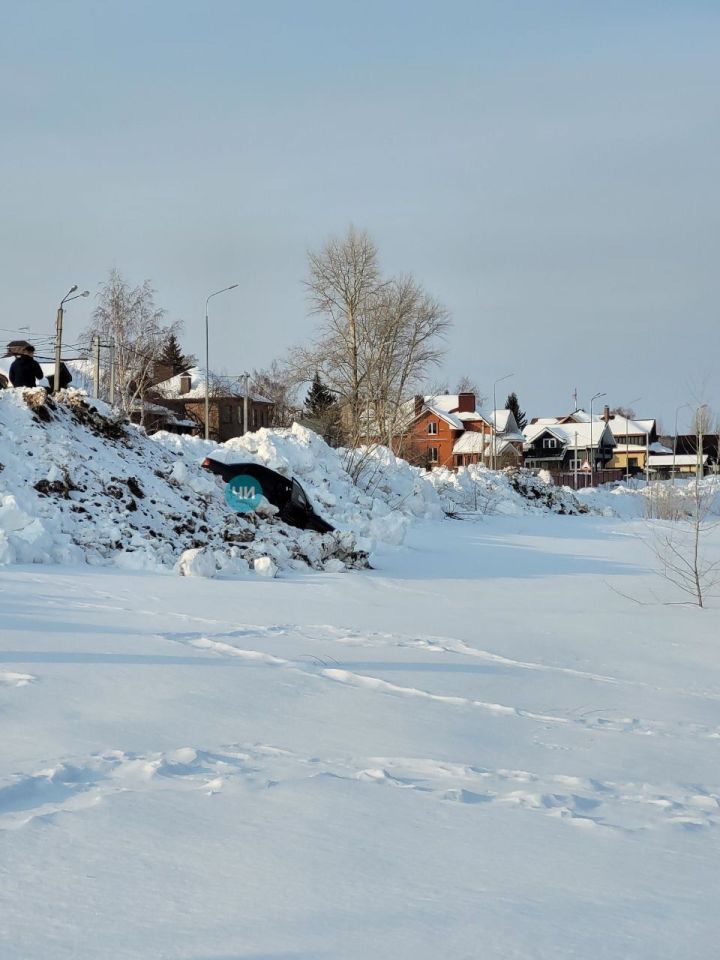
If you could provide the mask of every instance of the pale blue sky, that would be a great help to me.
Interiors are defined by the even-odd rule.
[[[255,2],[151,0],[41,2],[0,0],[0,97],[3,137],[0,153],[0,250],[3,327],[52,334],[57,302],[73,282],[94,291],[113,265],[135,283],[150,277],[170,318],[185,321],[185,348],[201,353],[204,297],[219,287],[238,281],[240,289],[213,301],[210,364],[233,374],[265,364],[312,331],[302,286],[306,252],[352,222],[373,234],[388,272],[410,271],[452,311],[454,322],[442,378],[468,373],[490,392],[493,379],[514,371],[497,395],[515,387],[528,413],[551,416],[569,408],[575,385],[583,402],[600,390],[615,404],[642,396],[635,409],[672,427],[675,406],[701,391],[720,412],[718,294],[720,111],[720,4],[713,2],[544,2]],[[86,324],[91,302],[78,300],[66,314],[70,339]]]

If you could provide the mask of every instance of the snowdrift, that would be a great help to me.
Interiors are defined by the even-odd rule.
[[[0,563],[65,562],[111,563],[134,569],[173,569],[186,576],[238,575],[249,571],[269,577],[282,568],[305,567],[335,571],[368,565],[368,556],[378,543],[401,544],[410,522],[464,512],[516,514],[537,510],[571,514],[587,511],[569,491],[556,488],[527,472],[495,473],[482,467],[426,472],[396,457],[387,449],[333,450],[316,434],[297,425],[285,430],[264,429],[220,445],[197,438],[161,433],[148,437],[141,428],[120,422],[107,406],[71,389],[49,399],[41,388],[0,391]],[[211,451],[218,460],[257,462],[301,482],[319,514],[331,522],[336,532],[323,535],[290,527],[278,520],[269,504],[252,514],[236,515],[224,504],[222,481],[202,469],[200,463]]]
[[[213,445],[191,438],[151,439],[140,428],[118,422],[110,409],[73,391],[62,392],[55,400],[47,398],[44,390],[5,390],[0,393],[0,563],[113,563],[131,569],[175,569],[181,574],[207,576],[220,572],[238,574],[251,570],[264,575],[292,566],[334,570],[367,566],[367,555],[350,531],[322,535],[296,529],[273,519],[273,507],[262,513],[239,516],[228,509],[222,496],[222,483],[199,466]]]

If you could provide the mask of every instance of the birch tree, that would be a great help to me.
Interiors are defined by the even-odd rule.
[[[154,366],[159,360],[170,335],[179,332],[180,323],[163,324],[166,312],[155,304],[155,292],[148,280],[133,288],[117,270],[113,269],[97,294],[97,304],[91,316],[91,322],[84,335],[89,346],[98,337],[104,350],[113,350],[117,404],[123,415],[128,415],[143,397],[145,392],[153,383]],[[103,387],[106,396],[108,388],[108,365],[103,369]]]

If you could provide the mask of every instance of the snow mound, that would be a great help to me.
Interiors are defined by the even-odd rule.
[[[71,389],[49,399],[43,389],[0,391],[0,563],[112,563],[128,570],[172,570],[183,576],[274,576],[279,570],[308,567],[329,572],[368,565],[368,556],[379,543],[400,545],[413,521],[466,512],[515,515],[535,510],[574,514],[588,511],[568,490],[547,483],[529,471],[493,472],[481,466],[429,472],[409,464],[384,447],[334,450],[312,431],[295,424],[291,429],[263,429],[220,445],[197,438],[161,433],[148,437],[141,428],[120,421],[109,407]],[[278,520],[272,508],[236,515],[224,502],[222,480],[201,468],[202,460],[209,454],[226,462],[254,461],[300,481],[317,512],[336,528],[329,535],[299,530]]]
[[[255,558],[268,558],[276,569],[312,567],[324,571],[333,560],[338,568],[368,566],[367,556],[350,529],[322,535],[288,526],[270,515],[236,514],[227,507],[222,496],[222,481],[201,468],[202,458],[216,446],[194,438],[160,435],[150,438],[140,428],[121,422],[105,404],[89,401],[80,391],[65,391],[50,399],[43,390],[9,390],[0,391],[0,563],[67,563],[114,564],[129,570],[173,570],[186,576],[251,575]]]
[[[447,513],[466,513],[497,514],[515,516],[530,512],[545,512],[570,515],[575,515],[590,512],[588,506],[580,502],[569,488],[556,486],[529,470],[515,468],[498,472],[479,464],[458,468],[457,472],[441,468],[431,472],[429,478],[441,499]]]

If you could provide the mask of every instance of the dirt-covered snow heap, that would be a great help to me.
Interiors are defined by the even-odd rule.
[[[202,459],[215,445],[189,438],[156,439],[147,437],[142,430],[118,421],[109,408],[75,391],[63,392],[51,400],[41,388],[36,390],[0,390],[0,563],[67,562],[112,563],[131,568],[174,568],[186,575],[238,574],[252,569],[265,576],[279,569],[298,566],[334,570],[367,565],[367,555],[347,529],[323,535],[290,527],[274,518],[272,509],[244,515],[235,514],[224,504],[222,482],[201,468]]]

